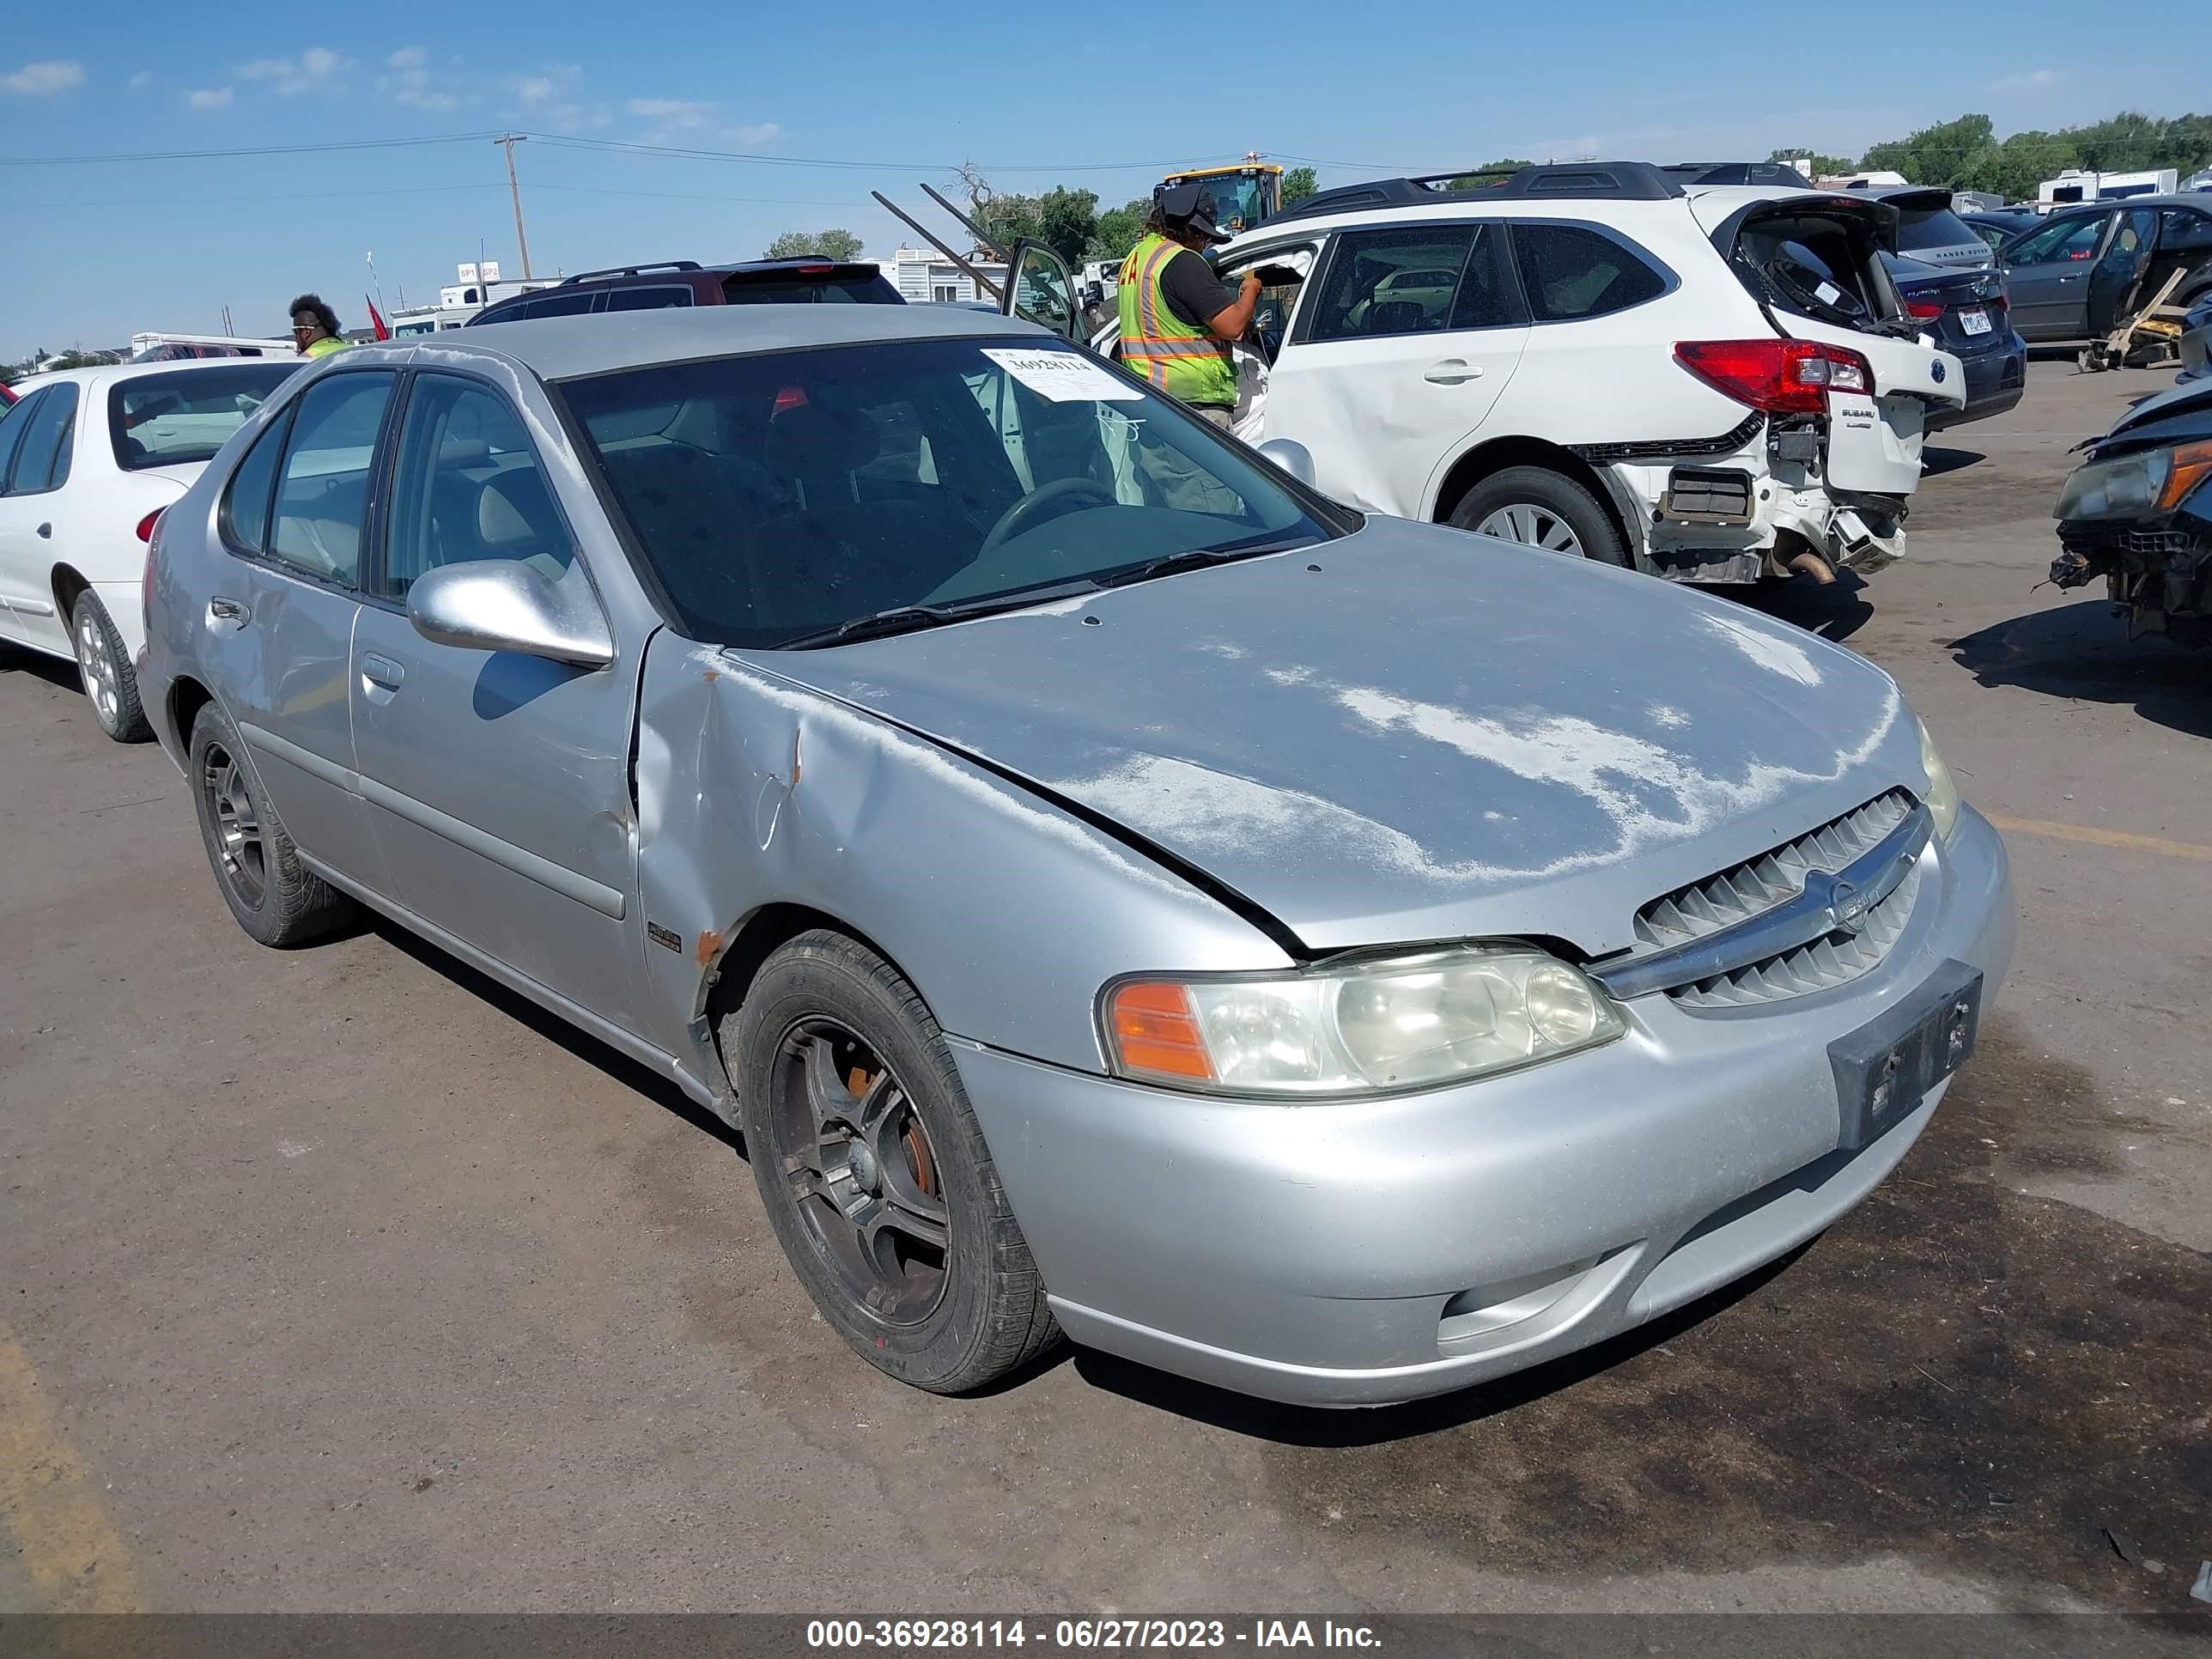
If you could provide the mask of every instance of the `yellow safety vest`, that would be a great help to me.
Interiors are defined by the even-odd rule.
[[[1188,404],[1230,407],[1237,402],[1237,381],[1231,343],[1213,337],[1202,325],[1195,327],[1182,321],[1166,303],[1160,279],[1169,262],[1187,249],[1155,232],[1147,232],[1122,262],[1117,291],[1121,356],[1124,364],[1154,386]]]
[[[326,336],[312,343],[306,349],[305,355],[309,358],[318,358],[346,348],[350,343],[339,338]]]

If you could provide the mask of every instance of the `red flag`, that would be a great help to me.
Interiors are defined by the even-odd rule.
[[[365,301],[372,323],[374,339],[380,342],[390,339],[390,331],[384,319],[378,311],[374,301],[365,295]]]

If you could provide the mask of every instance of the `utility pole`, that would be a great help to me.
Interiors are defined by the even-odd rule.
[[[492,141],[505,149],[507,169],[524,280],[531,280],[532,273],[520,202],[514,156],[513,144],[526,140],[527,135],[509,133]]]

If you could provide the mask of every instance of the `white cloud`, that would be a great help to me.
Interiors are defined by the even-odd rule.
[[[427,50],[419,45],[402,48],[392,52],[386,60],[388,67],[394,70],[418,70],[425,67],[427,60]]]
[[[184,105],[189,110],[204,112],[228,108],[234,101],[234,89],[227,85],[221,88],[195,89],[185,94]]]
[[[633,98],[626,105],[628,112],[634,116],[659,121],[669,126],[680,130],[693,129],[706,125],[718,106],[711,103],[667,99]]]
[[[128,87],[134,91],[142,89],[152,82],[154,76],[150,71],[140,70],[129,76]]]
[[[343,90],[344,76],[354,66],[353,60],[326,46],[310,46],[295,58],[260,58],[242,65],[237,72],[246,80],[269,82],[281,96],[290,97],[319,91],[331,92]]]
[[[548,64],[534,73],[511,77],[502,84],[514,103],[526,109],[541,110],[565,100],[572,100],[581,82],[583,73],[580,64]]]
[[[746,147],[763,146],[773,143],[781,139],[784,134],[780,125],[773,121],[761,124],[724,128],[720,134],[721,138]]]
[[[71,60],[52,60],[27,63],[20,70],[0,77],[0,86],[11,93],[33,96],[52,95],[82,85],[86,77],[82,64]]]
[[[2047,89],[2056,86],[2067,78],[2066,72],[2045,68],[2008,76],[1992,83],[1991,89],[2001,93],[2019,94]]]

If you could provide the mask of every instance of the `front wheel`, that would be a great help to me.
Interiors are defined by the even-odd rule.
[[[881,957],[843,934],[818,930],[799,936],[770,956],[720,1036],[740,1103],[746,1150],[763,1201],[784,1251],[825,1320],[863,1357],[896,1379],[932,1392],[953,1395],[981,1388],[1020,1368],[1060,1339],[1042,1282],[936,1023],[914,988]]]
[[[1544,466],[1525,465],[1507,468],[1480,481],[1457,503],[1448,521],[1457,528],[1601,563],[1624,567],[1629,562],[1622,533],[1601,502],[1579,481]]]
[[[77,599],[71,614],[72,643],[88,699],[101,729],[112,741],[141,744],[153,735],[141,708],[135,673],[125,647],[106,609],[93,590],[87,588]]]

